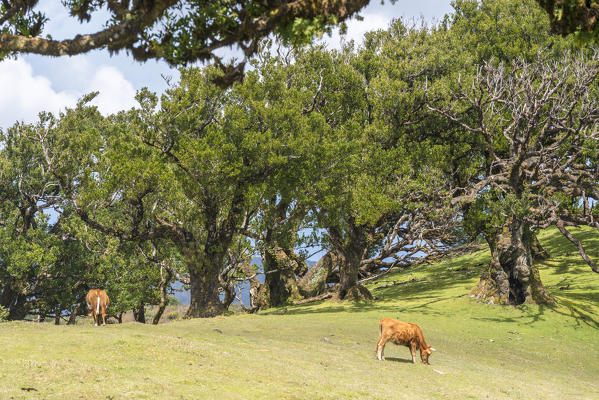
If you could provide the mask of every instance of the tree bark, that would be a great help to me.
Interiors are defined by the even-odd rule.
[[[145,314],[145,305],[143,301],[139,304],[139,306],[133,309],[133,313],[135,321],[141,323],[146,323]]]
[[[536,303],[537,304],[552,304],[553,300],[546,291],[541,281],[538,269],[534,264],[531,249],[531,245],[534,236],[522,222],[514,219],[506,224],[502,230],[493,235],[486,236],[491,250],[491,260],[488,268],[483,274],[478,284],[471,292],[472,297],[490,304],[515,305]]]
[[[74,325],[76,322],[76,318],[81,307],[81,303],[77,303],[77,304],[69,317],[69,319],[67,323],[67,325]]]
[[[220,287],[223,291],[224,295],[222,302],[224,310],[228,310],[230,306],[235,299],[236,293],[235,288],[234,281],[222,279],[221,275],[220,283]]]
[[[333,252],[328,252],[299,280],[298,287],[301,294],[305,297],[313,297],[323,293],[326,287],[327,279],[331,273],[334,265],[334,259]]]
[[[205,199],[206,206],[204,228],[207,238],[201,243],[195,241],[188,243],[183,247],[183,255],[188,266],[190,281],[190,306],[184,318],[200,318],[213,317],[223,314],[226,310],[219,297],[220,275],[223,270],[225,257],[238,227],[240,217],[243,213],[243,206],[245,199],[245,189],[240,184],[237,188],[226,217],[219,216],[221,204],[215,199]]]
[[[244,274],[249,281],[250,286],[249,289],[249,309],[245,310],[251,313],[257,312],[258,310],[268,308],[268,301],[267,286],[263,284],[258,280],[257,275],[253,268],[249,264],[245,264],[241,266]]]
[[[156,326],[158,324],[164,312],[164,311],[168,304],[168,293],[167,291],[172,277],[172,273],[168,270],[162,267],[161,268],[161,281],[159,287],[161,296],[159,305],[156,313],[154,316],[152,323]]]
[[[223,314],[225,309],[220,299],[219,292],[220,283],[219,276],[224,260],[224,252],[219,249],[228,248],[229,245],[207,242],[205,248],[208,250],[199,249],[194,245],[185,249],[184,254],[189,271],[190,285],[190,306],[186,313],[185,318],[200,318],[213,317]]]
[[[302,297],[299,290],[295,273],[296,271],[301,269],[296,260],[291,259],[284,249],[278,246],[273,246],[265,251],[263,258],[264,271],[266,276],[265,280],[269,290],[269,306],[276,307],[285,304],[290,300],[296,300]]]
[[[220,301],[218,287],[219,289],[218,270],[214,271],[214,268],[209,268],[202,271],[190,271],[190,306],[186,314],[186,318],[198,318],[213,317],[222,314],[225,310],[223,305]]]
[[[532,234],[531,247],[531,252],[533,259],[533,261],[539,261],[548,259],[551,257],[548,251],[544,248],[543,248],[536,235]]]
[[[26,300],[25,296],[21,295],[17,295],[14,304],[10,306],[9,311],[8,320],[24,320],[28,312],[28,309],[26,304]]]
[[[347,224],[347,236],[344,240],[338,227],[329,227],[329,234],[339,260],[339,281],[335,298],[339,300],[351,300],[355,301],[362,300],[371,300],[374,298],[367,288],[358,283],[360,265],[367,248],[367,242],[363,230],[358,226],[353,223],[353,219],[350,218],[350,223]]]
[[[9,320],[20,320],[24,319],[27,314],[28,310],[26,306],[26,300],[25,296],[14,290],[11,286],[10,280],[6,285],[2,287],[2,292],[0,296],[0,306],[2,306],[8,310],[9,314],[7,318]]]

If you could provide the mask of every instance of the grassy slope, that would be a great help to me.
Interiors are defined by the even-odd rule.
[[[326,302],[277,310],[259,315],[245,315],[204,320],[181,321],[155,326],[130,323],[97,328],[86,324],[75,326],[54,326],[49,324],[11,323],[0,325],[0,399],[12,398],[75,399],[79,398],[112,399],[134,398],[303,399],[430,398],[599,399],[599,277],[583,264],[572,246],[553,231],[545,231],[539,237],[554,257],[541,265],[541,278],[560,304],[554,308],[528,306],[520,309],[475,303],[467,295],[489,257],[485,251],[387,276],[370,286],[379,300],[370,304],[346,304]],[[438,350],[431,357],[431,366],[411,365],[408,348],[387,345],[387,362],[378,362],[374,356],[378,318],[391,317],[418,323],[422,328],[428,343]],[[595,259],[599,258],[599,236],[587,230],[578,232]],[[404,282],[413,278],[421,279],[412,283],[381,288],[393,281]],[[22,391],[22,387],[32,387],[38,391]]]

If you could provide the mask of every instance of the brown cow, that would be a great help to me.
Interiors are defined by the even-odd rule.
[[[92,289],[87,293],[86,299],[87,307],[90,309],[91,313],[87,315],[93,316],[95,324],[95,326],[98,326],[100,317],[101,314],[102,318],[102,325],[105,325],[106,314],[106,310],[110,303],[109,297],[105,291],[100,289]]]
[[[420,327],[415,324],[400,321],[389,318],[382,318],[379,323],[379,333],[376,350],[378,360],[384,360],[384,349],[386,342],[391,341],[397,345],[403,345],[409,347],[412,357],[413,363],[416,363],[416,350],[420,350],[421,359],[424,364],[428,364],[429,355],[435,350],[427,345],[422,333]]]

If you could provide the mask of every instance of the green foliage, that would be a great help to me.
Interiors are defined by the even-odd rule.
[[[171,311],[173,312],[169,312],[166,316],[167,320],[171,321],[180,319],[181,318],[179,312],[177,311]]]
[[[0,307],[0,323],[2,322],[6,322],[8,318],[9,314],[9,312],[5,307],[1,306]]]
[[[314,37],[321,37],[324,33],[331,34],[332,28],[337,25],[338,18],[334,15],[327,17],[320,15],[313,19],[297,18],[285,25],[279,27],[278,32],[285,43],[297,46],[309,44]]]
[[[75,55],[88,52],[94,49],[107,48],[111,53],[125,50],[137,60],[162,59],[172,65],[186,65],[192,62],[214,60],[224,74],[214,80],[224,87],[229,86],[243,77],[245,62],[225,66],[216,51],[221,48],[238,45],[248,59],[258,51],[260,41],[273,33],[281,37],[286,43],[307,44],[315,37],[331,31],[332,27],[342,23],[368,4],[368,0],[311,1],[296,3],[271,3],[259,1],[217,0],[208,2],[196,0],[186,1],[161,1],[124,3],[81,0],[64,0],[62,4],[65,12],[82,22],[89,22],[93,14],[100,15],[104,23],[101,31],[87,35],[83,40],[81,35],[57,41],[39,37],[44,26],[52,27],[44,13],[35,10],[37,1],[3,1],[0,8],[0,60],[7,55],[21,53],[33,53],[51,56]]]
[[[599,27],[596,16],[599,9],[599,5],[596,1],[584,0],[535,0],[547,13],[551,21],[552,32],[565,36],[571,34],[579,45],[583,45],[591,43],[596,43],[599,37]]]
[[[436,26],[408,26],[399,19],[388,30],[368,33],[361,48],[350,44],[335,52],[320,47],[298,48],[276,57],[263,49],[243,81],[226,89],[213,83],[224,76],[216,67],[181,69],[181,79],[160,96],[144,88],[137,94],[138,108],[104,117],[90,103],[98,93],[91,93],[57,116],[42,113],[36,125],[17,124],[2,134],[0,165],[0,284],[48,312],[55,309],[72,310],[87,287],[106,287],[112,300],[112,313],[159,302],[159,288],[172,268],[193,281],[207,285],[200,292],[210,292],[217,303],[220,274],[229,264],[246,265],[254,253],[278,246],[289,253],[308,254],[302,247],[320,245],[331,250],[335,238],[347,245],[352,232],[362,235],[362,255],[373,256],[385,246],[388,231],[404,216],[417,217],[438,228],[440,223],[462,221],[464,231],[472,236],[497,230],[511,217],[525,217],[531,208],[530,192],[506,193],[483,187],[470,203],[450,201],[466,187],[484,178],[494,165],[485,136],[430,110],[430,104],[453,108],[463,121],[472,122],[481,117],[455,96],[458,89],[475,83],[475,75],[484,63],[509,65],[516,57],[531,61],[541,53],[548,59],[559,59],[572,41],[550,36],[547,16],[530,1],[502,0],[456,0],[455,11]],[[273,13],[264,3],[246,3],[242,9],[227,1],[189,3],[187,8],[168,9],[162,22],[140,35],[141,51],[176,64],[211,57],[205,48],[214,45],[214,32],[234,32],[241,19]],[[278,20],[275,28],[289,45],[305,43],[341,21],[333,12]],[[74,0],[65,3],[80,20],[87,20],[104,3]],[[561,209],[578,212],[578,199],[558,191],[549,196]],[[492,132],[495,156],[506,157],[510,145],[500,129]],[[581,154],[589,160],[597,158],[597,141],[588,140]],[[254,51],[253,36],[243,36],[248,56]],[[239,269],[229,269],[225,277],[233,281],[243,276]],[[510,118],[507,113],[487,122],[492,126]],[[458,239],[447,235],[442,239],[447,246]],[[122,14],[109,21],[109,26],[119,25]],[[51,208],[61,222],[47,218]],[[571,142],[561,143],[565,155]],[[215,29],[202,36],[207,25]]]
[[[446,17],[441,27],[448,33],[447,38],[449,49],[456,48],[463,52],[461,57],[468,57],[472,63],[479,64],[484,60],[494,58],[499,61],[508,61],[519,58],[530,61],[536,58],[539,53],[559,53],[568,41],[550,34],[549,17],[536,5],[534,0],[486,0],[482,1],[468,0],[457,0],[452,3],[455,12]]]

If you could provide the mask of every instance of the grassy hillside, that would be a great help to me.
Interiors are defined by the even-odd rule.
[[[370,286],[378,301],[366,304],[322,303],[278,309],[262,314],[176,322],[155,326],[132,323],[95,328],[87,323],[73,326],[25,323],[0,324],[0,399],[138,399],[401,399],[405,398],[458,399],[599,399],[599,277],[582,263],[573,246],[559,237],[555,231],[545,231],[539,237],[553,257],[541,265],[542,279],[559,302],[556,308],[529,306],[518,308],[493,306],[473,302],[468,295],[489,255],[484,251],[386,276]],[[379,362],[374,355],[378,320],[384,316],[419,323],[428,342],[438,350],[431,357],[431,366],[413,365],[407,348],[388,345],[386,351],[387,361]],[[595,259],[599,258],[599,236],[589,230],[577,231]]]

